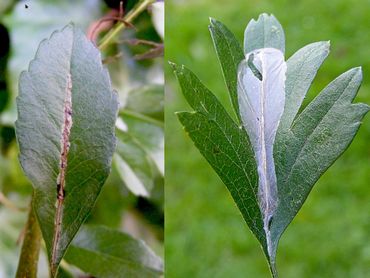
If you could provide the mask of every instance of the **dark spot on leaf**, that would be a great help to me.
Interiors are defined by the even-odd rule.
[[[273,221],[273,216],[270,216],[268,222],[268,227],[269,231],[271,229],[272,219]]]
[[[253,62],[254,58],[254,54],[252,52],[249,57],[247,63],[252,72],[255,76],[257,78],[261,81],[262,81],[262,75],[261,73],[254,64]]]

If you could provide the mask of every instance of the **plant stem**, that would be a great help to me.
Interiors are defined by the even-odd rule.
[[[37,278],[37,267],[38,261],[41,242],[41,231],[34,212],[32,206],[32,201],[31,204],[27,222],[26,226],[25,235],[22,247],[16,275],[16,278]]]
[[[123,18],[123,21],[130,23],[151,4],[155,2],[155,0],[142,0]],[[113,38],[122,30],[127,26],[123,22],[118,22],[102,39],[99,45],[99,49],[102,50],[106,47]]]
[[[24,208],[20,208],[18,207],[10,200],[1,192],[0,193],[0,204],[1,204],[10,209],[14,211],[25,211],[28,209]]]

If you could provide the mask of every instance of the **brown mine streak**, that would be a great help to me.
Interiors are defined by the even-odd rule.
[[[68,73],[67,78],[66,94],[64,102],[64,120],[62,125],[61,146],[61,152],[59,166],[59,174],[57,178],[57,198],[54,228],[53,241],[52,245],[51,272],[54,277],[56,272],[58,258],[57,257],[58,250],[61,233],[61,228],[63,213],[63,204],[65,197],[65,180],[67,165],[67,157],[70,145],[69,140],[70,132],[72,125],[72,84],[71,75]]]

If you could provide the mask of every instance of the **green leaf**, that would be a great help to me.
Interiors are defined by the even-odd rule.
[[[72,243],[66,255],[66,260],[70,263],[75,265],[85,272],[98,277],[126,277],[139,278],[160,277],[163,271],[163,263],[143,241],[135,239],[128,235],[118,231],[107,228],[103,226],[84,226],[80,231]]]
[[[128,133],[117,129],[116,133],[118,140],[116,151],[114,158],[115,165],[121,178],[125,183],[128,189],[133,193],[140,196],[149,197],[151,191],[154,185],[155,173],[153,169],[153,162],[149,155],[146,151],[136,139]]]
[[[283,29],[281,25],[277,19],[272,15],[268,15],[264,13],[258,17],[257,21],[253,19],[249,22],[245,30],[244,37],[244,53],[246,54],[254,50],[262,48],[275,48],[280,50],[285,54],[285,37]]]
[[[120,117],[123,121],[125,125],[126,132],[130,134],[135,140],[147,153],[153,162],[157,171],[162,175],[164,175],[164,127],[163,122],[157,120],[139,113],[124,109],[120,113]]]
[[[211,18],[209,28],[213,42],[222,70],[225,82],[228,89],[233,107],[237,117],[240,123],[239,105],[238,103],[237,88],[237,72],[239,64],[244,58],[242,47],[231,31],[224,25],[220,22],[216,20]]]
[[[67,25],[63,30],[54,32],[49,40],[44,40],[40,45],[35,58],[30,64],[28,71],[21,73],[19,88],[19,95],[17,99],[18,117],[16,124],[16,133],[20,151],[20,162],[25,173],[34,186],[34,205],[48,252],[52,275],[55,276],[60,262],[68,246],[93,207],[103,185],[110,171],[112,157],[115,146],[114,126],[118,108],[117,95],[112,91],[108,71],[102,67],[100,53],[81,31],[72,25]]]
[[[181,112],[177,114],[186,131],[197,147],[225,184],[230,192],[234,200],[251,230],[264,247],[264,251],[267,252],[266,245],[265,234],[263,230],[263,224],[256,194],[258,190],[256,166],[252,149],[244,130],[239,128],[227,113],[223,107],[216,98],[199,80],[193,73],[184,67],[179,67],[173,64],[174,72],[177,77],[184,96],[195,111],[196,112]]]
[[[283,115],[280,122],[280,132],[284,131],[290,127],[298,112],[309,88],[319,68],[329,53],[330,42],[317,42],[308,45],[302,48],[292,55],[287,61],[286,98],[286,102]]]
[[[127,110],[133,111],[152,118],[163,122],[164,118],[164,85],[151,84],[153,85],[147,85],[133,90],[129,92],[126,103],[125,108]]]
[[[329,42],[317,42],[302,48],[287,61],[286,88],[286,103],[274,147],[274,157],[277,176],[278,206],[270,222],[269,229],[271,235],[272,247],[268,251],[257,194],[258,191],[256,165],[247,134],[235,124],[218,101],[192,73],[184,68],[174,68],[184,95],[188,102],[195,112],[182,112],[177,115],[196,146],[221,178],[231,193],[246,222],[261,244],[267,258],[273,276],[277,277],[275,261],[278,242],[282,234],[303,204],[316,181],[344,151],[353,139],[365,114],[369,111],[369,106],[362,104],[352,104],[362,80],[361,68],[355,68],[343,74],[331,83],[297,116],[299,109],[316,73],[329,51]],[[284,34],[280,24],[275,17],[262,14],[257,21],[252,20],[246,28],[244,49],[245,53],[261,48],[272,47],[284,51]],[[224,40],[215,41],[216,50],[225,46]],[[225,83],[232,82],[236,77],[232,76]],[[229,60],[233,60],[234,54],[230,54]],[[225,61],[228,57],[222,57]]]
[[[352,104],[362,81],[361,68],[354,68],[341,75],[327,86],[303,111],[293,123],[290,129],[275,145],[275,153],[277,170],[279,202],[276,214],[271,225],[271,232],[275,242],[275,253],[279,238],[302,206],[313,186],[319,178],[345,150],[354,138],[364,116],[369,110],[369,106],[361,103]]]
[[[157,177],[164,174],[164,161],[163,150],[164,134],[163,130],[164,126],[164,103],[163,86],[153,84],[135,89],[129,92],[124,109],[121,110],[119,119],[117,123],[118,146],[114,159],[114,164],[122,180],[126,186],[133,194],[145,197],[149,197],[154,186]]]

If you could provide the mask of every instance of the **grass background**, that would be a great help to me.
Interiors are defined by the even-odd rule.
[[[207,87],[211,89],[230,111],[231,107],[221,72],[207,27],[211,16],[226,24],[242,43],[244,29],[251,18],[257,18],[261,12],[273,13],[284,27],[286,38],[286,57],[291,56],[298,49],[311,42],[323,40],[331,40],[331,53],[320,69],[306,100],[305,105],[327,84],[338,75],[352,67],[363,65],[364,81],[356,100],[370,104],[370,0],[352,1],[321,1],[313,0],[299,1],[277,0],[273,1],[217,0],[167,0],[166,5],[166,60],[186,65],[196,73]],[[226,188],[198,151],[182,129],[174,114],[175,110],[189,110],[169,66],[166,66],[166,218],[166,277],[269,277],[268,268],[261,249],[249,230]],[[280,277],[369,277],[370,261],[370,116],[366,116],[358,134],[346,153],[328,170],[314,187],[307,201],[281,239],[277,260]]]

